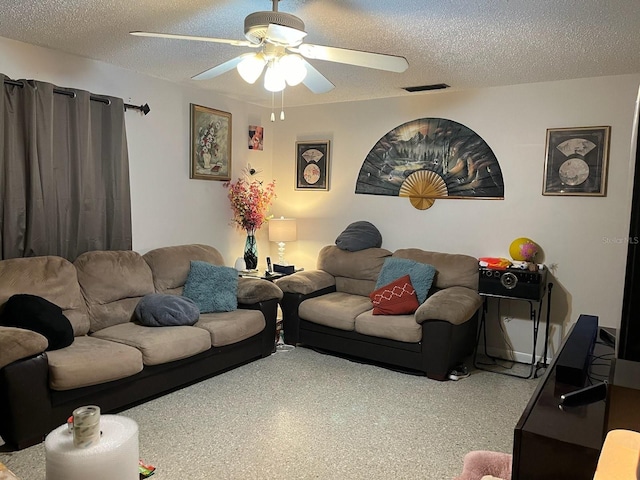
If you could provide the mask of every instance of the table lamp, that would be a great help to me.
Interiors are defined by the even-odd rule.
[[[278,243],[279,265],[287,265],[287,264],[284,258],[285,246],[285,242],[289,242],[297,240],[297,226],[296,219],[280,217],[271,219],[268,223],[269,231],[269,240]]]

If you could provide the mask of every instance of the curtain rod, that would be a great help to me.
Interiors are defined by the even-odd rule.
[[[125,111],[128,109],[138,110],[146,116],[150,111],[150,107],[146,104],[138,106],[126,103],[124,103],[124,107]],[[75,92],[54,87],[53,92],[57,94],[61,94],[66,95],[70,97],[75,97]],[[93,95],[90,95],[90,100],[100,102],[106,104],[110,104],[110,99]],[[20,81],[13,80],[9,79],[4,79],[4,84],[11,85],[20,87],[24,87],[24,84]]]

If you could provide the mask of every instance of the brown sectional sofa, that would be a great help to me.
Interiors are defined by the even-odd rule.
[[[284,338],[286,343],[304,345],[377,362],[422,373],[433,379],[446,380],[450,371],[472,353],[475,345],[479,311],[482,301],[478,293],[478,263],[476,258],[466,255],[432,252],[412,248],[398,250],[394,253],[382,248],[370,248],[353,252],[342,250],[334,245],[328,245],[319,252],[316,270],[299,272],[275,281],[285,294],[282,300]],[[413,314],[397,315],[373,315],[369,295],[374,289],[385,258],[396,257],[432,265],[436,268],[436,275],[428,297]]]
[[[185,245],[155,249],[143,255],[132,251],[98,251],[81,254],[73,264],[62,258],[51,256],[0,260],[0,306],[13,295],[23,293],[40,296],[61,307],[74,329],[73,344],[59,350],[45,351],[48,339],[33,331],[10,327],[0,327],[0,435],[7,444],[20,449],[42,441],[44,435],[64,422],[76,407],[89,404],[99,405],[104,412],[115,412],[272,353],[274,349],[277,306],[283,292],[272,283],[256,278],[238,278],[238,309],[234,311],[202,314],[194,326],[145,327],[135,319],[134,310],[142,297],[150,293],[181,294],[193,259],[224,266],[223,258],[215,248],[203,245]]]

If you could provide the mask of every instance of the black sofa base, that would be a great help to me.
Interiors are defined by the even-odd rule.
[[[360,334],[354,331],[346,331],[312,323],[301,319],[297,344],[340,354],[345,356],[368,360],[380,364],[407,369],[439,381],[447,380],[449,372],[473,352],[477,322],[477,315],[459,327],[444,321],[435,321],[423,326],[423,340],[419,343],[408,343]]]
[[[299,305],[304,299],[326,293],[326,289],[313,295],[306,296],[298,294],[285,293],[282,303],[284,318],[284,338],[286,343],[318,348],[351,357],[356,357],[374,362],[416,371],[432,379],[443,381],[448,379],[449,372],[457,365],[472,354],[475,346],[478,323],[478,311],[472,318],[460,325],[454,325],[448,322],[439,320],[426,321],[422,325],[422,340],[417,343],[409,343],[361,334],[357,332],[338,329],[318,324],[299,318],[297,314]]]
[[[138,374],[115,381],[66,391],[54,391],[48,388],[48,362],[46,353],[12,363],[0,370],[0,435],[9,448],[21,449],[40,443],[49,432],[60,425],[64,424],[75,408],[85,405],[98,405],[103,413],[116,413],[149,400],[185,387],[255,360],[269,356],[275,350],[275,326],[278,301],[272,300],[247,308],[260,309],[265,314],[266,326],[262,332],[238,343],[221,347],[214,347],[206,351],[188,358],[159,365],[147,366]]]

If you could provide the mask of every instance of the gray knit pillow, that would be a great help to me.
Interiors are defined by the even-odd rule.
[[[135,309],[135,314],[139,320],[143,325],[152,327],[163,326],[194,325],[198,320],[200,313],[199,309],[193,301],[187,298],[175,295],[154,293],[146,295],[139,301]]]
[[[353,252],[370,248],[379,248],[382,244],[382,236],[376,227],[368,221],[357,221],[349,225],[336,239],[336,246],[340,249]]]

